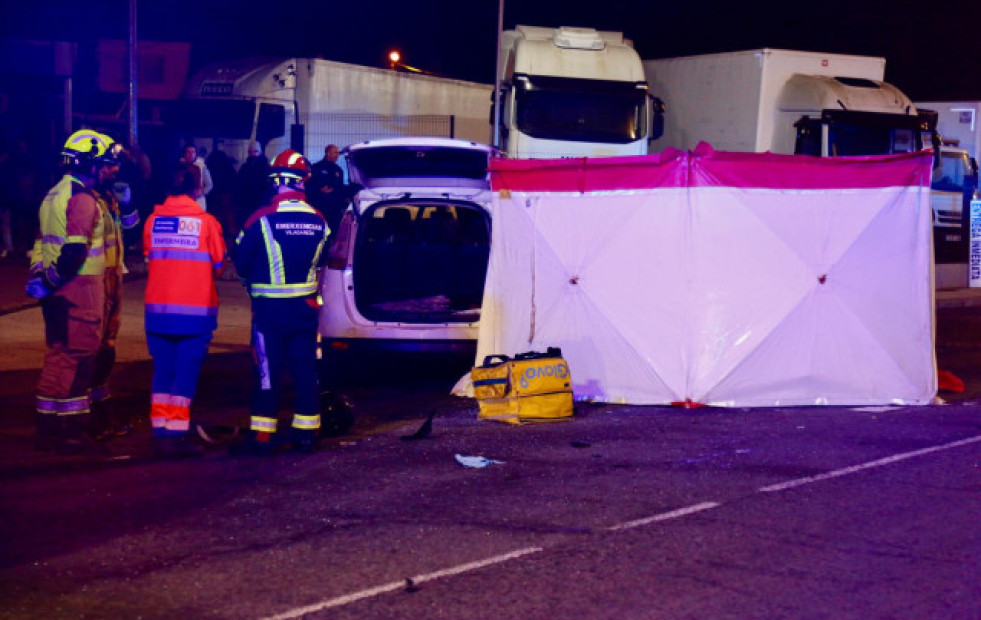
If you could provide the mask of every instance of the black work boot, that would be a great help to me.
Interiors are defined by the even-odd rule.
[[[105,441],[112,438],[111,425],[111,416],[107,400],[97,401],[91,403],[91,414],[88,427],[86,432],[91,437],[97,441]]]
[[[53,451],[56,447],[60,440],[61,433],[60,432],[61,421],[57,415],[53,414],[42,414],[35,411],[35,416],[36,430],[34,448],[35,450],[44,452]]]
[[[132,434],[133,428],[122,416],[119,408],[113,399],[106,399],[92,403],[92,417],[88,433],[98,441],[107,441],[114,438]]]
[[[293,451],[305,454],[310,454],[316,452],[319,448],[319,444],[317,435],[317,431],[293,428],[291,428],[291,442]]]
[[[115,399],[107,399],[101,403],[109,411],[108,420],[109,418],[108,431],[114,437],[118,437],[130,435],[133,431],[133,428],[129,421],[128,416],[123,413],[123,408],[119,406]]]
[[[97,442],[85,432],[89,425],[89,414],[76,414],[68,416],[61,416],[62,434],[56,445],[56,453],[60,455],[79,455],[97,457],[109,456],[109,450],[106,446]]]
[[[154,437],[153,441],[155,454],[161,458],[175,459],[190,458],[203,456],[205,452],[203,447],[195,441],[195,436],[188,433],[178,436]]]
[[[260,457],[266,457],[274,455],[274,446],[271,435],[265,432],[249,431],[247,437],[242,441],[230,446],[229,453],[233,456]]]

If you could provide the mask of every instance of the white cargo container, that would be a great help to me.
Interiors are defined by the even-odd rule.
[[[499,59],[501,90],[500,101],[500,148],[508,157],[525,158],[587,157],[647,154],[649,137],[660,132],[659,103],[648,95],[648,87],[640,57],[622,33],[570,27],[552,28],[519,25],[515,29],[503,33]]]
[[[913,102],[898,88],[884,81],[885,58],[771,49],[745,51],[644,61],[645,69],[651,90],[663,98],[665,107],[664,136],[653,144],[656,151],[670,146],[690,150],[703,140],[719,150],[831,156],[870,155],[909,152],[937,146],[938,154],[932,197],[937,289],[966,286],[966,207],[975,183],[969,172],[956,174],[957,182],[942,182],[943,176],[966,160],[956,150],[933,144],[932,117],[920,114]]]
[[[931,101],[914,103],[918,109],[922,108],[936,111],[938,115],[937,131],[946,143],[955,145],[966,150],[969,157],[978,159],[981,152],[981,101]]]
[[[744,51],[643,61],[649,87],[665,102],[665,133],[653,146],[690,149],[703,140],[720,150],[828,155],[863,155],[913,151],[921,149],[920,123],[915,106],[901,90],[883,81],[885,65],[884,58],[771,49]]]
[[[274,60],[253,58],[210,65],[193,75],[185,90],[178,121],[185,133],[199,145],[213,149],[217,145],[239,162],[245,161],[249,141],[259,141],[269,159],[291,145],[291,130],[299,133],[292,139],[302,138],[304,153],[313,161],[320,160],[327,144],[333,143],[341,147],[367,140],[412,135],[452,137],[484,143],[491,137],[488,122],[492,86],[483,84],[311,58],[294,58]]]

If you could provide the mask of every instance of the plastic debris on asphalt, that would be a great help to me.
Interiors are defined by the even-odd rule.
[[[474,468],[483,468],[493,464],[504,464],[504,462],[502,461],[490,459],[482,456],[464,456],[456,453],[455,458],[458,463],[465,467]]]
[[[881,413],[903,409],[903,407],[897,406],[890,406],[872,406],[853,408],[850,410],[858,412]]]

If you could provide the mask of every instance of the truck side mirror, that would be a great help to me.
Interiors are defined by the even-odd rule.
[[[931,146],[934,152],[934,160],[933,164],[934,168],[938,168],[942,166],[941,155],[941,147],[942,143],[940,135],[935,129],[931,133]]]
[[[971,157],[969,160],[969,165],[970,169],[969,173],[965,176],[964,183],[965,194],[967,194],[967,200],[973,199],[977,193],[979,182],[979,172],[978,163],[975,158]]]
[[[649,140],[655,140],[661,137],[664,133],[665,111],[665,106],[662,100],[657,97],[651,96],[653,115],[650,132]]]

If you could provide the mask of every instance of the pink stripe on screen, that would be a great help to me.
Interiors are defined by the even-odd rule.
[[[491,181],[494,191],[555,192],[585,192],[682,187],[725,187],[781,189],[843,189],[906,186],[929,186],[932,162],[932,151],[905,154],[830,158],[803,156],[715,151],[706,143],[700,143],[692,153],[670,149],[655,155],[629,157],[544,160],[490,160]]]

